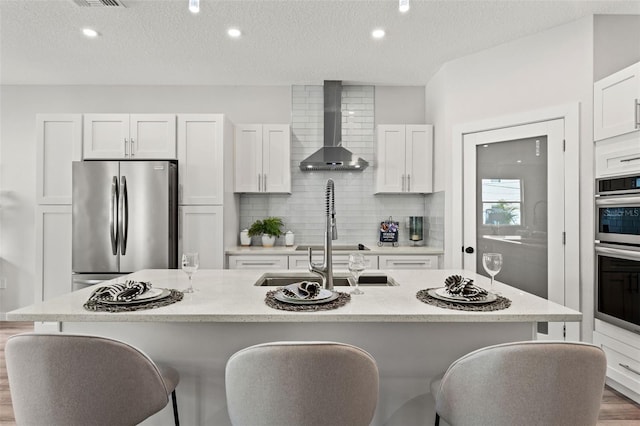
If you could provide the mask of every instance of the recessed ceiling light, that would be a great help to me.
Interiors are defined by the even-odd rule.
[[[188,8],[191,13],[195,14],[199,13],[200,9],[200,7],[199,0],[189,0],[189,4]]]
[[[236,28],[229,28],[227,32],[230,37],[237,38],[241,36],[242,34],[240,30]]]
[[[410,8],[409,4],[409,0],[399,0],[399,11],[402,13],[406,13],[409,9]]]
[[[85,36],[93,38],[98,36],[98,32],[90,28],[83,28],[82,31]]]
[[[382,29],[375,29],[372,33],[372,37],[376,39],[382,39],[385,35],[385,31]]]

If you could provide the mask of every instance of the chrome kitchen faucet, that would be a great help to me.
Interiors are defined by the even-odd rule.
[[[338,236],[337,231],[335,215],[335,188],[333,179],[328,179],[326,185],[325,192],[326,214],[326,223],[324,249],[324,259],[322,264],[314,264],[312,261],[312,247],[308,248],[309,271],[321,275],[323,288],[332,291],[333,287],[332,249],[332,240],[337,240]]]

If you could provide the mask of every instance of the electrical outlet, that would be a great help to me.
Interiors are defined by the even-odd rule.
[[[8,288],[7,287],[7,281],[5,277],[0,277],[0,290]]]

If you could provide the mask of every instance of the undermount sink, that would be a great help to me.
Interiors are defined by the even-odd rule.
[[[304,281],[311,281],[321,284],[321,279],[318,275],[305,272],[275,272],[273,273],[265,273],[256,281],[255,286],[283,286]],[[360,277],[359,282],[359,286],[379,286],[383,287],[394,286],[398,286],[398,283],[390,276],[382,274],[365,274]],[[353,276],[346,274],[334,274],[333,281],[334,286],[349,286],[353,284],[354,280]]]
[[[356,244],[354,245],[333,245],[332,248],[333,251],[369,251],[371,249],[361,244]],[[298,251],[306,251],[310,248],[315,251],[320,250],[320,251],[324,250],[324,245],[298,245],[295,250]]]

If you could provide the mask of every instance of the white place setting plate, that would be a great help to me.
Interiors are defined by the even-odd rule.
[[[464,297],[452,295],[448,293],[445,287],[433,289],[428,290],[428,294],[433,297],[445,301],[458,303],[473,304],[483,304],[492,302],[497,300],[497,295],[493,293],[489,292],[487,296],[483,299],[479,300],[468,300]]]
[[[282,302],[294,304],[313,304],[326,303],[330,301],[334,300],[340,295],[336,292],[330,291],[331,290],[321,289],[319,293],[316,297],[311,299],[295,298],[289,297],[284,294],[282,290],[277,291],[274,296],[274,298]],[[285,287],[287,288],[295,293],[296,291],[297,284],[292,284]]]
[[[122,305],[123,304],[133,304],[153,301],[158,300],[170,295],[170,291],[167,289],[155,288],[151,288],[142,294],[137,296],[133,299],[129,301],[101,301],[101,303]]]

